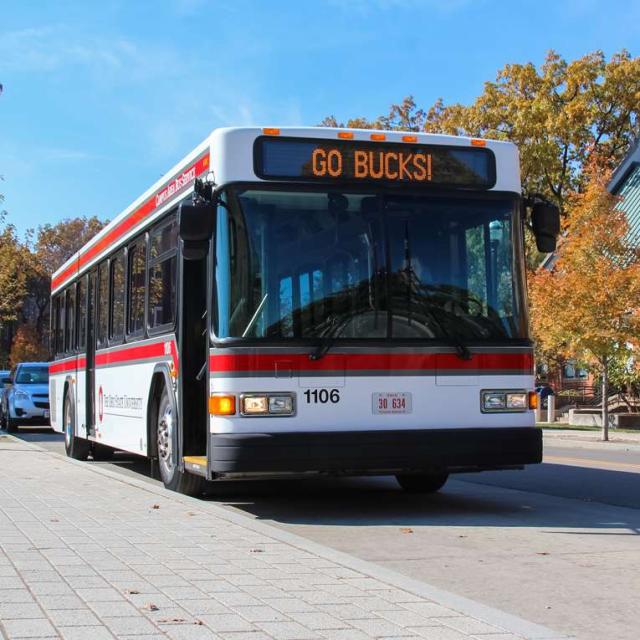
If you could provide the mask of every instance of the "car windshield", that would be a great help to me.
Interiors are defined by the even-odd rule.
[[[214,330],[217,337],[267,339],[312,338],[329,335],[350,339],[404,339],[443,340],[455,336],[468,342],[504,341],[527,338],[519,263],[519,223],[515,197],[500,197],[490,194],[440,197],[433,195],[392,195],[388,193],[353,193],[313,190],[280,191],[250,188],[227,193],[227,206],[219,208],[216,236],[216,314]]]
[[[47,384],[49,377],[49,371],[47,366],[38,366],[36,367],[20,367],[17,372],[16,381],[17,384]]]

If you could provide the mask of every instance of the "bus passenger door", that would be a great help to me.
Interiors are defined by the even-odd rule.
[[[86,352],[86,382],[85,386],[86,398],[86,422],[87,436],[95,436],[95,375],[96,319],[95,307],[96,293],[96,270],[89,272],[87,298],[87,329]]]
[[[207,310],[208,304],[207,286],[209,281],[208,274],[208,258],[215,217],[215,208],[209,203],[194,204],[186,202],[180,205],[178,218],[180,235],[178,305],[178,349],[180,356],[180,367],[178,383],[179,395],[178,399],[180,416],[179,427],[181,437],[178,449],[181,456],[198,458],[201,469],[205,472],[208,441],[208,391],[209,385],[208,368],[209,338]]]

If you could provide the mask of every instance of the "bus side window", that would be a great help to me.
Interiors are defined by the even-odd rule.
[[[52,338],[53,336],[52,353],[55,355],[61,355],[64,351],[63,328],[62,305],[62,294],[57,294],[54,299],[53,312],[53,321]]]
[[[177,229],[176,218],[151,231],[149,260],[148,291],[148,325],[152,329],[168,328],[174,324],[176,307]]]
[[[65,312],[65,342],[64,351],[71,354],[75,349],[75,284],[73,284],[67,288],[65,296],[66,297]]]
[[[78,334],[77,347],[79,351],[84,351],[86,344],[86,331],[87,311],[86,288],[86,281],[87,277],[86,275],[78,281],[76,298],[77,308],[77,318]]]
[[[119,251],[110,262],[110,287],[111,292],[110,305],[110,329],[109,336],[112,341],[121,341],[124,335],[124,312],[125,290],[125,268],[124,251]]]
[[[99,265],[98,274],[98,292],[97,315],[97,341],[98,347],[106,346],[107,342],[108,324],[108,311],[109,307],[108,300],[108,263],[105,261]]]
[[[144,329],[145,274],[146,260],[146,246],[143,239],[130,246],[128,254],[128,312],[127,331],[129,335],[139,335],[143,333]]]

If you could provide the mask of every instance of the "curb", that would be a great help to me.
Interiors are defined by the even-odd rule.
[[[507,632],[524,637],[527,640],[571,640],[572,636],[568,636],[538,624],[470,599],[405,576],[397,572],[309,540],[243,514],[228,510],[214,503],[182,495],[140,480],[97,466],[74,460],[13,436],[5,436],[29,449],[55,457],[62,461],[164,498],[209,512],[219,518],[233,523],[361,573],[365,574],[393,586],[482,621],[502,628]]]

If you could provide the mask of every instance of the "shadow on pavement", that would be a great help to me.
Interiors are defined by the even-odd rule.
[[[594,468],[545,463],[522,471],[488,472],[453,476],[441,492],[433,495],[408,494],[402,491],[392,477],[322,478],[275,480],[225,481],[209,484],[205,499],[242,510],[255,517],[291,525],[328,526],[466,526],[578,528],[610,530],[611,535],[640,534],[640,474]],[[149,460],[119,451],[110,462],[88,462],[108,466],[130,475],[153,482]],[[48,429],[30,428],[16,433],[18,437],[64,454],[63,436]],[[611,517],[611,505],[627,508]],[[549,496],[572,499],[570,501],[550,500]]]

